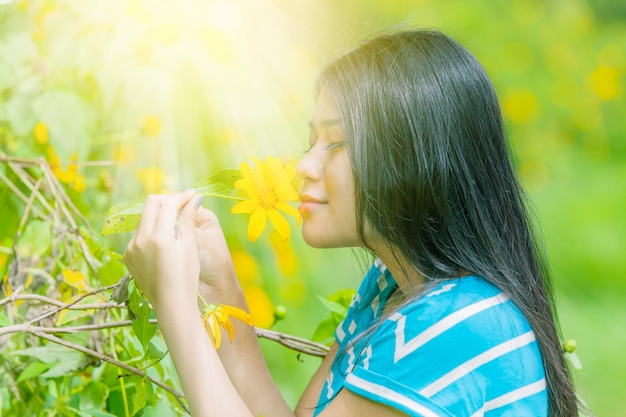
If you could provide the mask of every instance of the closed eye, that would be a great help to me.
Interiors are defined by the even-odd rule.
[[[336,142],[328,144],[325,148],[325,150],[330,151],[338,148],[343,146],[344,145],[344,141],[338,141],[340,142]]]

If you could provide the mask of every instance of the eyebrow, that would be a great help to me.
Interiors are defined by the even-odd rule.
[[[323,120],[316,126],[314,122],[309,120],[308,124],[309,128],[314,129],[316,129],[322,127],[331,127],[342,124],[341,123],[341,119],[337,118],[338,119],[327,119]]]

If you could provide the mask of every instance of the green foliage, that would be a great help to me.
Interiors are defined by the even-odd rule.
[[[354,295],[355,291],[351,289],[342,289],[330,295],[326,298],[318,296],[318,298],[329,312],[325,318],[319,323],[312,336],[312,340],[328,345],[330,345],[335,341],[334,332],[345,317],[347,310]]]
[[[67,366],[76,369],[61,375],[60,342],[95,351],[147,372],[149,376],[176,388],[174,372],[161,337],[153,332],[147,301],[135,290],[120,258],[128,236],[119,234],[136,227],[143,199],[148,193],[177,191],[212,172],[219,173],[194,187],[203,194],[228,194],[238,174],[231,168],[252,154],[296,155],[306,141],[306,120],[311,110],[311,82],[321,63],[370,33],[396,25],[437,27],[459,39],[481,60],[497,86],[519,173],[539,214],[554,275],[566,337],[575,338],[586,369],[579,377],[582,394],[598,416],[617,417],[624,411],[615,401],[625,389],[624,372],[623,294],[626,289],[624,252],[626,189],[623,184],[626,149],[623,132],[626,28],[623,2],[613,0],[568,2],[508,1],[395,2],[347,0],[325,9],[315,2],[287,10],[291,25],[278,27],[285,10],[232,9],[231,19],[222,19],[214,2],[108,1],[18,0],[0,5],[0,300],[0,415],[6,416],[55,415],[78,416],[183,415],[177,401],[150,380],[84,353],[73,355]],[[309,294],[326,294],[344,286],[355,287],[361,273],[345,263],[349,251],[311,252],[297,236],[285,247],[269,241],[251,245],[244,240],[245,224],[226,215],[230,207],[211,200],[235,252],[251,254],[259,265],[237,272],[289,309],[289,316],[276,326],[287,332],[314,336],[327,344],[347,305],[340,300],[319,301]],[[314,360],[299,361],[280,347],[263,346],[280,387],[292,406],[319,362]],[[35,299],[10,299],[15,295],[44,297],[67,305],[84,296],[79,304],[120,304],[116,308],[72,310],[65,307],[31,325],[64,328],[133,321],[132,325],[79,333],[79,337],[58,333],[56,342],[13,329],[60,307]],[[88,296],[93,290],[119,285]]]

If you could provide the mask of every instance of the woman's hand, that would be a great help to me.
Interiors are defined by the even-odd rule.
[[[195,214],[196,241],[200,267],[200,289],[203,295],[208,301],[224,303],[230,303],[233,296],[237,296],[241,291],[234,270],[232,259],[222,230],[219,221],[213,212],[200,206]]]
[[[150,195],[146,200],[139,225],[124,254],[125,263],[137,284],[151,301],[154,306],[171,303],[175,306],[179,303],[196,303],[197,297],[200,266],[196,244],[195,222],[198,202],[195,192],[191,190],[172,195]]]

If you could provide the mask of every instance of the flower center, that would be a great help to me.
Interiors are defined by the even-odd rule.
[[[263,208],[267,209],[274,208],[278,200],[276,191],[274,187],[268,187],[270,188],[265,188],[260,191],[258,202]]]

